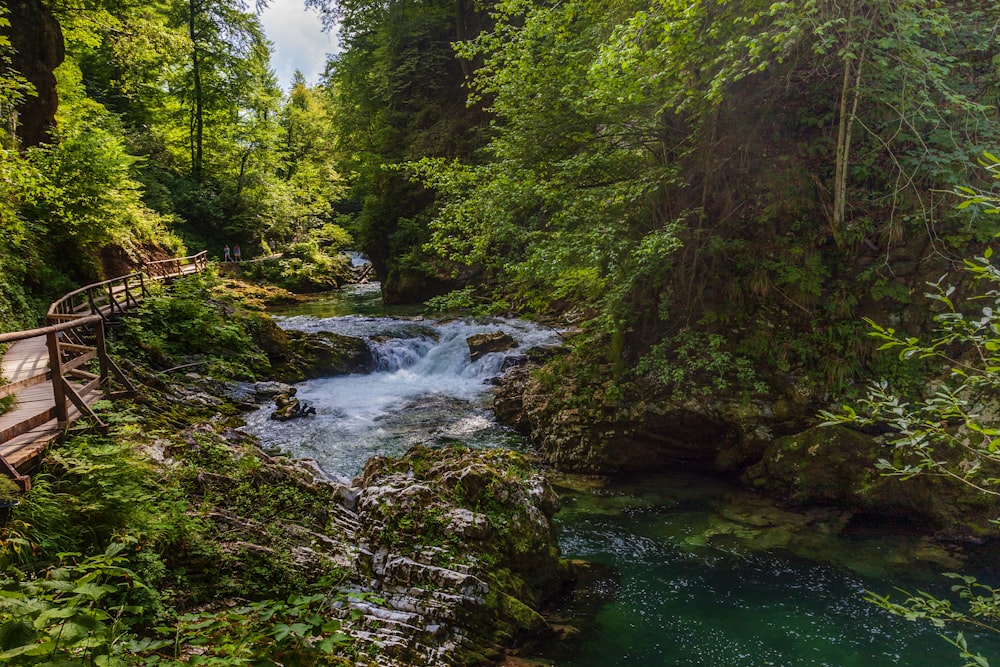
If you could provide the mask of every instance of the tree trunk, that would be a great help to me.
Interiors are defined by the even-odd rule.
[[[843,79],[839,112],[839,127],[838,127],[831,231],[838,246],[842,244],[842,233],[846,215],[847,184],[853,128],[860,99],[860,86],[865,52],[863,47],[852,70],[851,59],[845,57]]]
[[[196,18],[199,7],[197,0],[189,0],[189,34],[192,44],[193,106],[190,133],[192,177],[199,184],[202,180],[203,144],[203,92],[202,88],[199,46],[196,25]]]
[[[467,10],[465,0],[456,0],[455,8],[456,10],[456,37],[459,42],[465,41],[467,37],[466,20],[467,22]],[[464,77],[469,81],[472,77],[472,63],[464,58],[458,58],[459,62],[463,72]]]

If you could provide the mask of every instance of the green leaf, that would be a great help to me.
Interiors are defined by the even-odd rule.
[[[104,584],[85,583],[74,588],[73,592],[80,595],[84,595],[90,597],[95,601],[101,599],[107,594],[117,590],[116,586]]]
[[[52,619],[63,619],[70,618],[79,613],[78,609],[70,607],[54,607],[41,612],[34,620],[34,625],[36,629],[41,629],[47,626]]]

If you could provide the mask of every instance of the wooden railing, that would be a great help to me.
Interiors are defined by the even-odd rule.
[[[128,310],[137,307],[141,299],[148,295],[144,274],[139,272],[86,286],[69,293],[51,305],[45,317],[48,325],[98,314],[105,319],[123,314]]]
[[[151,278],[158,280],[168,279],[204,271],[207,266],[207,250],[193,255],[181,258],[174,258],[145,263],[142,270]]]
[[[97,430],[106,431],[107,427],[91,407],[93,391],[101,390],[105,398],[112,399],[133,396],[136,388],[107,353],[105,338],[105,320],[100,314],[76,318],[50,326],[27,331],[0,334],[0,344],[45,337],[49,360],[48,369],[43,372],[0,387],[0,399],[30,387],[51,381],[54,403],[46,410],[32,414],[0,431],[0,445],[54,419],[62,431],[69,427],[71,406],[75,407],[81,416],[87,417]],[[11,477],[25,490],[30,484],[27,477],[22,476],[4,458],[0,456],[0,470]],[[113,378],[124,388],[114,393],[111,385]],[[91,363],[96,362],[96,370]]]

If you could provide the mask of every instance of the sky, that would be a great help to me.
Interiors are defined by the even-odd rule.
[[[272,64],[283,90],[288,91],[295,70],[299,69],[304,75],[308,84],[316,84],[325,67],[327,54],[337,52],[336,36],[322,32],[319,14],[305,9],[303,0],[271,0],[269,7],[262,12],[260,19],[268,38],[274,45]]]

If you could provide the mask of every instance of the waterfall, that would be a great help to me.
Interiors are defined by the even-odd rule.
[[[316,416],[282,423],[269,422],[270,405],[248,417],[248,428],[268,446],[279,447],[298,457],[315,458],[329,473],[357,474],[368,457],[375,454],[400,454],[414,444],[440,444],[457,441],[476,446],[503,446],[511,441],[510,435],[490,418],[489,379],[498,376],[506,358],[536,346],[554,344],[560,340],[555,332],[524,321],[505,319],[482,321],[455,320],[437,324],[416,319],[353,316],[328,318],[300,316],[280,320],[282,328],[309,331],[326,331],[365,338],[372,352],[375,370],[371,374],[338,376],[304,382],[297,386],[297,396],[316,409]],[[503,330],[519,343],[511,351],[490,353],[472,362],[466,338],[473,335]]]

